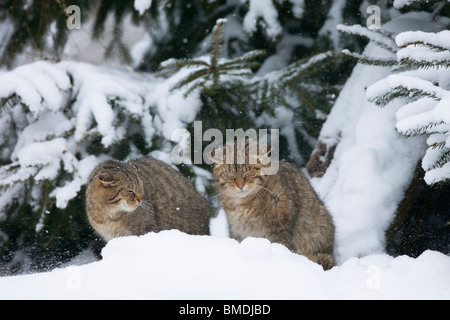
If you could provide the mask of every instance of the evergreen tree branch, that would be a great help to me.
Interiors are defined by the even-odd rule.
[[[219,51],[222,43],[221,38],[221,32],[222,28],[226,22],[226,19],[221,19],[217,20],[216,24],[213,30],[214,38],[213,38],[211,54],[212,54],[211,63],[211,69],[215,69],[216,67],[219,55]]]
[[[341,24],[337,26],[337,31],[343,32],[365,38],[373,42],[382,48],[383,48],[390,52],[395,54],[398,50],[397,46],[392,35],[388,33],[378,30],[370,30],[360,25],[347,26]]]
[[[190,66],[194,67],[199,66],[203,66],[208,68],[212,68],[210,64],[202,60],[186,59],[170,59],[165,61],[160,64],[160,69],[180,69],[184,67],[190,67]]]
[[[420,98],[427,97],[431,98],[435,100],[441,100],[435,93],[427,91],[417,88],[408,88],[400,85],[393,88],[388,92],[378,96],[368,99],[368,101],[372,102],[381,107],[385,107],[387,105],[395,99],[401,98],[405,98],[411,101],[416,100]]]
[[[430,61],[420,60],[413,60],[409,58],[404,58],[399,61],[400,66],[401,65],[405,65],[411,68],[423,69],[436,68],[436,69],[441,68],[446,68],[444,69],[450,68],[450,60],[445,60],[441,61],[437,60]]]
[[[356,53],[350,51],[346,49],[342,50],[342,52],[343,56],[344,55],[358,60],[358,62],[369,65],[379,66],[390,67],[395,66],[398,64],[397,60],[393,59],[388,59],[369,57],[369,56]]]
[[[411,129],[404,131],[400,132],[407,137],[413,137],[420,136],[426,134],[432,133],[433,130],[429,130],[438,126],[444,124],[444,122],[440,122],[436,123],[432,122],[433,123],[428,123],[428,124],[419,128]]]
[[[204,69],[197,70],[191,73],[172,87],[171,90],[172,91],[179,89],[191,83],[200,79],[205,78],[209,75],[210,75],[210,69],[206,68],[202,68]]]
[[[405,48],[410,46],[425,47],[429,49],[430,50],[438,52],[447,51],[450,49],[441,46],[429,43],[425,43],[422,41],[415,41],[413,42],[408,42],[401,45],[400,48]]]

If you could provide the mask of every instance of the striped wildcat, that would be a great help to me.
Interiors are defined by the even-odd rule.
[[[274,242],[283,244],[293,252],[304,255],[313,261],[322,265],[324,269],[329,269],[336,264],[332,255],[334,243],[334,225],[330,215],[310,184],[308,180],[294,165],[281,161],[276,166],[280,170],[275,174],[264,174],[270,166],[267,155],[270,151],[270,146],[265,146],[260,150],[268,150],[266,154],[257,155],[258,161],[249,161],[250,157],[255,155],[249,155],[248,140],[246,142],[245,163],[241,164],[226,163],[226,154],[234,151],[234,159],[237,159],[237,144],[228,144],[222,147],[219,152],[213,151],[210,158],[215,163],[213,171],[214,180],[219,193],[220,202],[226,213],[229,225],[230,236],[240,241],[247,237],[264,237]]]
[[[94,169],[89,177],[86,194],[86,209],[90,224],[106,241],[116,237],[134,235],[141,235],[152,231],[157,232],[162,230],[177,229],[190,234],[209,235],[209,224],[210,214],[205,199],[195,190],[193,186],[183,175],[164,163],[149,157],[144,157],[126,162],[114,160],[109,160],[100,164]]]

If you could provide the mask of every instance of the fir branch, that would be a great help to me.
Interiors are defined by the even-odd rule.
[[[184,59],[174,59],[172,58],[162,62],[160,65],[160,69],[179,69],[183,67],[189,67],[202,66],[210,68],[210,64],[202,60]]]
[[[358,60],[358,62],[369,65],[379,66],[390,67],[395,66],[398,64],[397,60],[393,59],[387,59],[371,57],[352,52],[347,49],[343,49],[345,50],[342,50],[342,54],[349,57],[354,58]]]
[[[308,91],[302,90],[302,88],[300,87],[295,87],[294,89],[297,94],[300,98],[309,108],[315,112],[316,112],[320,109],[312,102],[312,99],[308,98],[309,94]],[[321,109],[320,111],[322,111]]]
[[[249,52],[248,52],[243,55],[242,56],[221,64],[221,68],[226,68],[230,66],[240,67],[241,65],[244,67],[249,68],[249,63],[251,67],[259,65],[259,63],[254,61],[255,60],[267,54],[264,50],[254,50]]]
[[[439,52],[448,51],[449,49],[444,47],[429,43],[427,43],[420,41],[416,41],[414,42],[408,42],[400,46],[400,48],[405,48],[410,46],[425,47],[432,51]]]
[[[343,32],[365,38],[390,52],[395,54],[399,50],[394,40],[393,35],[379,30],[370,30],[367,28],[360,25],[347,26],[341,24],[336,27],[338,31]]]
[[[213,29],[214,38],[211,44],[211,67],[212,69],[216,68],[217,63],[219,55],[219,51],[223,44],[223,40],[221,34],[222,27],[223,27],[226,22],[226,19],[218,19],[215,26]]]
[[[221,31],[226,21],[225,19],[218,19],[213,30],[213,38],[211,42],[211,54],[208,62],[203,59],[169,59],[160,64],[160,69],[165,69],[169,68],[177,70],[187,67],[199,67],[199,69],[192,72],[172,87],[171,90],[176,90],[184,87],[188,88],[185,94],[188,95],[196,88],[201,87],[207,91],[208,86],[215,87],[219,85],[225,85],[225,82],[219,84],[219,76],[221,75],[234,77],[239,80],[239,77],[251,75],[251,69],[259,66],[259,62],[255,60],[266,53],[261,50],[255,50],[248,52],[241,56],[231,60],[220,59],[220,52],[224,43],[221,39],[222,35]]]
[[[440,157],[434,163],[434,165],[430,170],[443,167],[443,166],[449,162],[450,162],[450,151],[448,148],[447,151],[443,151]]]
[[[409,46],[426,46],[431,49],[439,51],[450,50],[450,45],[446,39],[450,34],[450,30],[444,30],[436,33],[432,32],[414,31],[407,31],[400,33],[396,36],[396,43],[399,47],[403,48]]]
[[[450,60],[439,61],[437,60],[430,61],[420,60],[420,61],[407,58],[404,58],[399,60],[399,64],[402,65],[406,65],[410,67],[411,68],[415,68],[420,69],[418,68],[424,69],[435,68],[437,69],[441,67],[444,68],[450,68]]]
[[[406,98],[409,100],[416,100],[424,97],[428,97],[434,100],[440,100],[440,98],[434,93],[417,88],[407,88],[403,86],[399,86],[392,88],[392,90],[384,94],[368,99],[369,102],[372,102],[381,107],[385,107],[387,105],[395,99],[402,98]]]
[[[331,51],[321,53],[309,58],[303,59],[288,66],[284,69],[280,71],[274,71],[267,74],[262,78],[256,78],[253,83],[257,83],[260,81],[267,81],[272,85],[276,83],[279,84],[306,78],[313,74],[317,72],[333,61],[337,56]]]
[[[320,96],[319,92],[323,92],[326,88],[331,89],[326,85],[312,83],[306,80],[310,76],[334,61],[337,55],[330,51],[329,52],[321,53],[309,58],[304,59],[288,66],[282,70],[271,72],[261,77],[257,77],[251,80],[249,84],[253,89],[254,93],[258,100],[270,105],[284,106],[289,109],[295,109],[299,106],[293,107],[286,97],[296,97],[299,101],[300,105],[304,106],[315,114],[319,111],[323,113],[327,111],[322,108],[320,104],[324,102],[316,96]]]
[[[209,75],[211,70],[207,68],[203,68],[203,69],[198,70],[191,73],[172,87],[171,90],[172,91],[179,89],[191,83]]]
[[[426,134],[432,133],[430,129],[434,128],[440,125],[444,124],[444,122],[435,122],[437,123],[432,122],[434,123],[429,123],[426,125],[418,128],[412,129],[408,129],[410,130],[399,132],[402,134],[407,137],[413,137],[420,136]]]
[[[442,149],[446,147],[446,142],[444,141],[440,141],[442,142],[437,142],[430,145],[431,148],[436,149]]]

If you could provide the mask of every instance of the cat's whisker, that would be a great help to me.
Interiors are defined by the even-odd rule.
[[[253,196],[257,198],[256,199],[260,202],[264,202],[265,198],[265,196],[262,191],[261,189],[257,189],[259,190],[255,190],[253,194],[255,195]]]
[[[140,205],[139,206],[143,208],[146,211],[153,213],[155,213],[153,204],[148,201],[144,200],[140,203]]]
[[[142,201],[140,205],[147,210],[149,210],[153,212],[153,205],[147,201],[143,200],[145,201]]]
[[[269,192],[270,195],[275,195],[275,193],[269,189],[260,185],[256,187],[258,188],[257,189],[256,192],[260,192],[265,191]]]
[[[226,189],[219,190],[217,194],[218,195],[213,196],[214,199],[214,197],[218,197],[220,196],[230,198],[234,197],[233,192],[230,190],[226,188]]]
[[[219,192],[217,193],[216,194],[211,196],[212,199],[217,198],[222,194]]]

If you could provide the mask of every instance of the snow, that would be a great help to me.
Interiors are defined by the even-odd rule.
[[[450,177],[450,163],[447,163],[442,166],[443,167],[435,168],[427,172],[425,177],[424,178],[425,182],[428,184],[433,184],[442,181],[442,177]],[[426,163],[428,159],[424,158],[424,163]],[[428,154],[432,152],[430,149],[427,153]]]
[[[135,8],[139,13],[141,15],[148,9],[151,7],[152,1],[153,0],[135,0],[134,2],[134,6]]]
[[[446,49],[450,49],[450,30],[445,30],[435,33],[426,32],[420,31],[409,31],[403,32],[397,35],[395,41],[396,39],[396,44],[400,47],[402,47],[419,42],[423,42],[423,43],[435,46]]]
[[[258,22],[267,34],[270,38],[274,39],[281,34],[282,28],[278,20],[278,14],[271,0],[241,0],[241,2],[249,2],[249,9],[244,18],[243,25],[243,29],[248,33],[254,33],[257,29]],[[300,5],[295,6],[297,15],[301,12],[299,11]]]
[[[399,61],[406,59],[412,59],[417,61],[432,62],[436,63],[439,62],[446,61],[450,60],[450,51],[438,52],[430,51],[429,48],[423,47],[416,47],[412,48],[408,47],[407,48],[403,48],[398,51],[397,56]]]
[[[153,89],[150,94],[147,94],[147,99],[151,105],[157,105],[159,115],[162,122],[161,127],[162,134],[167,140],[171,140],[172,135],[174,131],[181,128],[185,128],[187,123],[193,122],[197,113],[201,106],[201,102],[199,94],[191,94],[185,97],[185,93],[181,90],[172,91],[172,88],[181,80],[188,75],[190,71],[188,67],[184,69],[167,80],[156,85]]]
[[[87,183],[89,175],[98,163],[99,163],[96,157],[92,155],[85,158],[79,161],[70,153],[66,153],[67,157],[63,157],[63,160],[69,162],[64,164],[65,168],[73,168],[76,172],[72,180],[62,187],[56,188],[49,196],[57,198],[56,206],[60,208],[65,208],[70,200],[76,197],[82,186]]]
[[[118,66],[124,64],[123,58],[119,55],[112,53],[111,57],[105,60],[105,52],[116,31],[116,24],[114,14],[107,16],[101,40],[93,36],[96,11],[94,10],[86,15],[81,21],[81,29],[72,29],[68,34],[68,40],[64,48],[62,60],[68,60],[91,63],[97,65],[105,65]],[[145,26],[132,23],[132,14],[126,14],[122,19],[123,33],[127,36],[122,38],[123,44],[130,49],[133,65],[138,65],[143,56],[143,47],[148,47],[151,43],[151,39],[149,39],[149,31]],[[30,63],[29,58],[25,57],[22,64]],[[145,1],[140,1],[143,10]]]
[[[6,48],[6,45],[9,41],[14,31],[13,22],[8,16],[5,20],[5,18],[1,19],[4,20],[0,22],[0,57],[3,56],[4,52]]]
[[[108,100],[115,98],[122,101],[122,103],[130,113],[139,114],[143,113],[142,105],[147,92],[150,88],[147,79],[131,72],[115,70],[110,68],[96,67],[88,64],[68,62],[63,62],[59,65],[74,78],[78,95],[74,107],[78,114],[75,135],[75,140],[80,141],[88,132],[94,120],[97,124],[97,130],[102,136],[102,142],[107,148],[119,137],[115,129],[114,123],[115,115]]]
[[[393,6],[396,8],[400,9],[401,8],[405,6],[407,6],[411,4],[417,0],[394,0]]]
[[[427,251],[415,259],[404,256],[393,258],[385,254],[370,255],[363,258],[352,258],[326,272],[318,265],[278,244],[271,243],[266,239],[248,238],[240,243],[232,239],[215,236],[192,236],[173,230],[139,236],[112,239],[102,251],[103,260],[56,269],[51,272],[0,278],[0,299],[213,299],[450,299],[450,279],[448,272],[450,265],[450,257],[434,251]]]
[[[416,89],[420,90],[429,95],[438,98],[442,98],[447,95],[447,91],[441,88],[436,86],[430,81],[422,79],[418,77],[405,76],[400,74],[388,75],[385,79],[384,79],[370,86],[367,90],[367,98],[371,100],[386,93],[391,90],[397,88],[402,87],[409,90]]]
[[[304,4],[305,6],[304,0],[290,0],[290,1],[292,5],[292,10],[293,14],[295,17],[300,19],[303,15],[304,11]]]
[[[339,30],[336,26],[341,25],[343,19],[342,14],[344,8],[346,4],[346,0],[335,0],[332,5],[327,15],[327,19],[320,30],[318,34],[326,36],[327,34],[331,35],[330,39],[333,41],[333,45],[334,49],[338,51],[338,50],[342,49],[342,42],[340,38]]]

